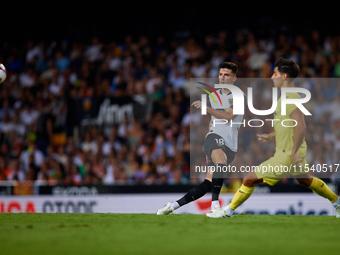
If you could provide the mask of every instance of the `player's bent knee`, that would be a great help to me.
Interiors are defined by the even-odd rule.
[[[249,178],[244,178],[243,181],[243,185],[249,187],[254,187],[256,184],[255,180],[257,179]]]
[[[310,187],[310,186],[312,182],[312,178],[296,178],[297,182],[301,185],[305,187]]]
[[[212,160],[215,165],[218,164],[223,164],[227,165],[227,157],[223,151],[224,150],[218,149],[217,150],[213,150],[211,154],[211,156]]]
[[[215,165],[220,164],[228,165],[227,164],[227,160],[220,159],[216,159],[218,160],[213,161]]]
[[[253,187],[262,182],[263,180],[264,179],[259,179],[254,172],[251,172],[247,174],[243,180],[243,185],[249,187]]]

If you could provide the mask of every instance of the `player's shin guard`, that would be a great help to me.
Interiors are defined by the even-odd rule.
[[[221,178],[213,178],[212,181],[212,201],[215,201],[219,199],[219,195],[222,187],[223,185],[223,181],[225,181]]]
[[[338,197],[321,179],[315,177],[314,176],[311,184],[309,187],[312,191],[321,196],[330,200],[331,203],[334,203],[338,198]]]
[[[224,179],[220,178],[215,178],[216,174],[216,172],[215,172],[212,179],[212,201],[218,201],[220,192],[223,185],[223,183]],[[222,169],[227,166],[223,164],[217,164],[216,167],[217,169],[218,167]]]
[[[229,208],[233,210],[234,210],[238,207],[245,201],[250,197],[254,189],[254,187],[249,187],[245,186],[242,184],[238,191],[235,194],[230,204],[229,203]]]
[[[202,183],[194,187],[190,190],[189,190],[187,194],[177,201],[177,203],[181,206],[182,206],[195,200],[201,197],[211,190],[212,186],[211,182],[209,180],[205,179]]]

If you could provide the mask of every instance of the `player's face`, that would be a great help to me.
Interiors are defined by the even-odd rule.
[[[274,86],[274,87],[281,88],[283,84],[283,78],[284,78],[280,72],[278,71],[278,67],[275,67],[275,68],[272,75],[271,79],[273,80]]]
[[[222,84],[233,84],[237,78],[236,78],[235,74],[232,73],[232,70],[224,68],[221,68],[219,72],[219,83]]]

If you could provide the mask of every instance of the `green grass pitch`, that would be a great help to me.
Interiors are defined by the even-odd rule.
[[[148,214],[21,214],[0,214],[0,254],[4,255],[11,254],[70,254],[74,255],[81,254],[233,254],[276,254],[340,254],[340,219],[328,216],[281,216],[259,215],[236,215],[232,218],[212,219],[207,218],[203,215],[175,215],[159,216]]]

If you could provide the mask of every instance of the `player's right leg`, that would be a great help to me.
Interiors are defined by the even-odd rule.
[[[214,172],[210,171],[210,166],[211,168],[212,164],[210,164],[206,176],[205,180],[200,184],[194,187],[187,192],[183,197],[178,200],[174,202],[169,202],[157,211],[157,215],[166,215],[171,213],[175,210],[182,206],[191,202],[203,196],[209,191],[212,189],[212,179],[213,173]]]
[[[339,196],[334,193],[327,185],[325,182],[320,179],[316,177],[312,177],[309,173],[305,173],[307,174],[294,176],[299,184],[306,187],[310,189],[315,193],[329,200],[333,205],[335,209],[337,218],[340,218],[340,200]]]

